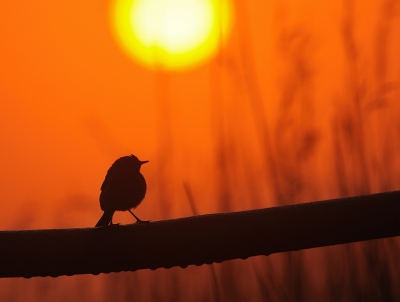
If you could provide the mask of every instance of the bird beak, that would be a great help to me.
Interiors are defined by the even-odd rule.
[[[144,164],[150,161],[145,160],[147,161],[140,161],[141,164]]]

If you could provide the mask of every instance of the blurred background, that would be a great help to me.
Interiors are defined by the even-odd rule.
[[[133,153],[141,159],[151,161],[141,169],[148,183],[148,194],[135,213],[142,219],[153,221],[208,213],[238,211],[400,189],[400,2],[396,0],[293,1],[217,0],[208,4],[210,22],[202,39],[172,56],[156,36],[148,37],[147,45],[139,45],[134,31],[121,29],[133,13],[122,9],[133,5],[129,0],[43,1],[0,1],[0,202],[0,230],[93,227],[102,214],[98,200],[101,184],[110,165],[119,157]],[[207,266],[68,277],[0,280],[0,301],[358,301],[394,301],[400,299],[399,239],[395,238],[227,262]],[[134,223],[130,213],[116,213],[114,222]],[[195,206],[191,207],[187,193],[192,194]],[[155,24],[159,18],[153,16],[149,19]]]

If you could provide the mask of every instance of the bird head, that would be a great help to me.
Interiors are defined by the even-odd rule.
[[[140,170],[140,167],[144,164],[148,162],[147,160],[145,161],[140,161],[137,157],[132,154],[126,157],[129,159],[129,163],[126,163],[134,169],[136,170]]]
[[[131,155],[122,157],[116,160],[109,170],[114,171],[121,171],[132,170],[139,171],[142,164],[144,164],[148,162],[149,161],[140,161],[137,157],[132,154]]]

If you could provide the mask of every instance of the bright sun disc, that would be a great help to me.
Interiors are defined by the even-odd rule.
[[[123,49],[134,59],[153,69],[183,69],[197,65],[213,56],[220,45],[226,41],[232,21],[232,9],[227,0],[115,0],[111,11],[114,33]]]

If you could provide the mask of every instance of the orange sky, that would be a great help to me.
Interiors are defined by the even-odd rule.
[[[294,202],[337,196],[341,194],[332,171],[333,146],[331,142],[331,122],[341,103],[351,103],[346,80],[347,63],[340,29],[344,15],[342,2],[294,1],[236,1],[236,21],[230,39],[215,60],[189,71],[165,74],[150,71],[132,61],[120,50],[111,33],[108,17],[109,2],[105,1],[28,1],[0,1],[0,142],[0,198],[4,207],[0,215],[0,229],[25,228],[82,227],[93,226],[101,214],[98,202],[99,189],[108,168],[118,157],[133,153],[143,160],[151,160],[142,171],[148,181],[150,191],[145,201],[137,210],[138,215],[151,220],[192,215],[182,188],[182,183],[189,183],[197,197],[200,214],[228,209],[215,203],[219,197],[216,186],[232,193],[230,211],[270,206],[275,203],[274,188],[277,184],[265,169],[268,156],[260,140],[259,129],[252,107],[255,92],[259,94],[270,133],[270,153],[282,173],[280,186],[286,186],[286,163],[297,158],[291,151],[298,142],[296,132],[279,130],[285,125],[297,125],[294,129],[316,129],[318,146],[310,161],[298,165],[303,185],[308,187]],[[376,35],[382,10],[381,2],[371,0],[355,6],[356,21],[354,34],[359,48],[359,71],[368,83],[368,95],[376,95],[380,84],[374,77],[376,66]],[[398,134],[398,124],[391,129],[392,121],[397,121],[399,91],[389,89],[386,94],[387,106],[362,130],[375,138],[387,130]],[[387,70],[383,78],[399,88],[399,38],[391,34],[387,48]],[[366,152],[371,175],[381,166],[384,148]],[[392,179],[399,176],[399,158],[392,154]],[[308,62],[309,77],[300,77],[298,62]],[[285,95],[294,90],[297,94],[289,99],[295,102],[293,106],[285,103]],[[393,33],[400,28],[398,18],[391,23]],[[388,144],[390,150],[399,142],[398,135]],[[130,217],[120,214],[116,220],[130,222]],[[371,181],[371,191],[385,187]],[[256,180],[245,180],[239,175],[252,175]],[[226,162],[229,168],[223,172],[222,162]],[[396,189],[391,183],[387,188]]]
[[[400,8],[398,0],[288,1],[234,0],[235,20],[231,36],[216,58],[194,69],[176,73],[153,72],[130,60],[119,47],[112,34],[109,17],[110,0],[25,1],[0,1],[0,228],[0,230],[20,229],[93,227],[102,214],[98,198],[107,169],[118,158],[132,153],[150,162],[141,168],[148,184],[148,195],[135,212],[143,220],[157,220],[194,215],[183,188],[190,188],[198,214],[243,210],[344,196],[400,189],[400,32]],[[27,279],[20,278],[2,279],[0,283],[0,300],[56,301],[61,300],[125,301],[128,296],[141,301],[158,300],[224,300],[257,301],[285,297],[291,301],[300,292],[304,300],[323,301],[339,287],[344,290],[336,295],[352,297],[359,291],[381,294],[390,287],[388,277],[396,285],[398,244],[385,240],[230,261],[211,266],[150,270],[126,273]],[[130,213],[115,213],[114,223],[134,223]],[[372,255],[376,255],[377,265],[371,266]]]

